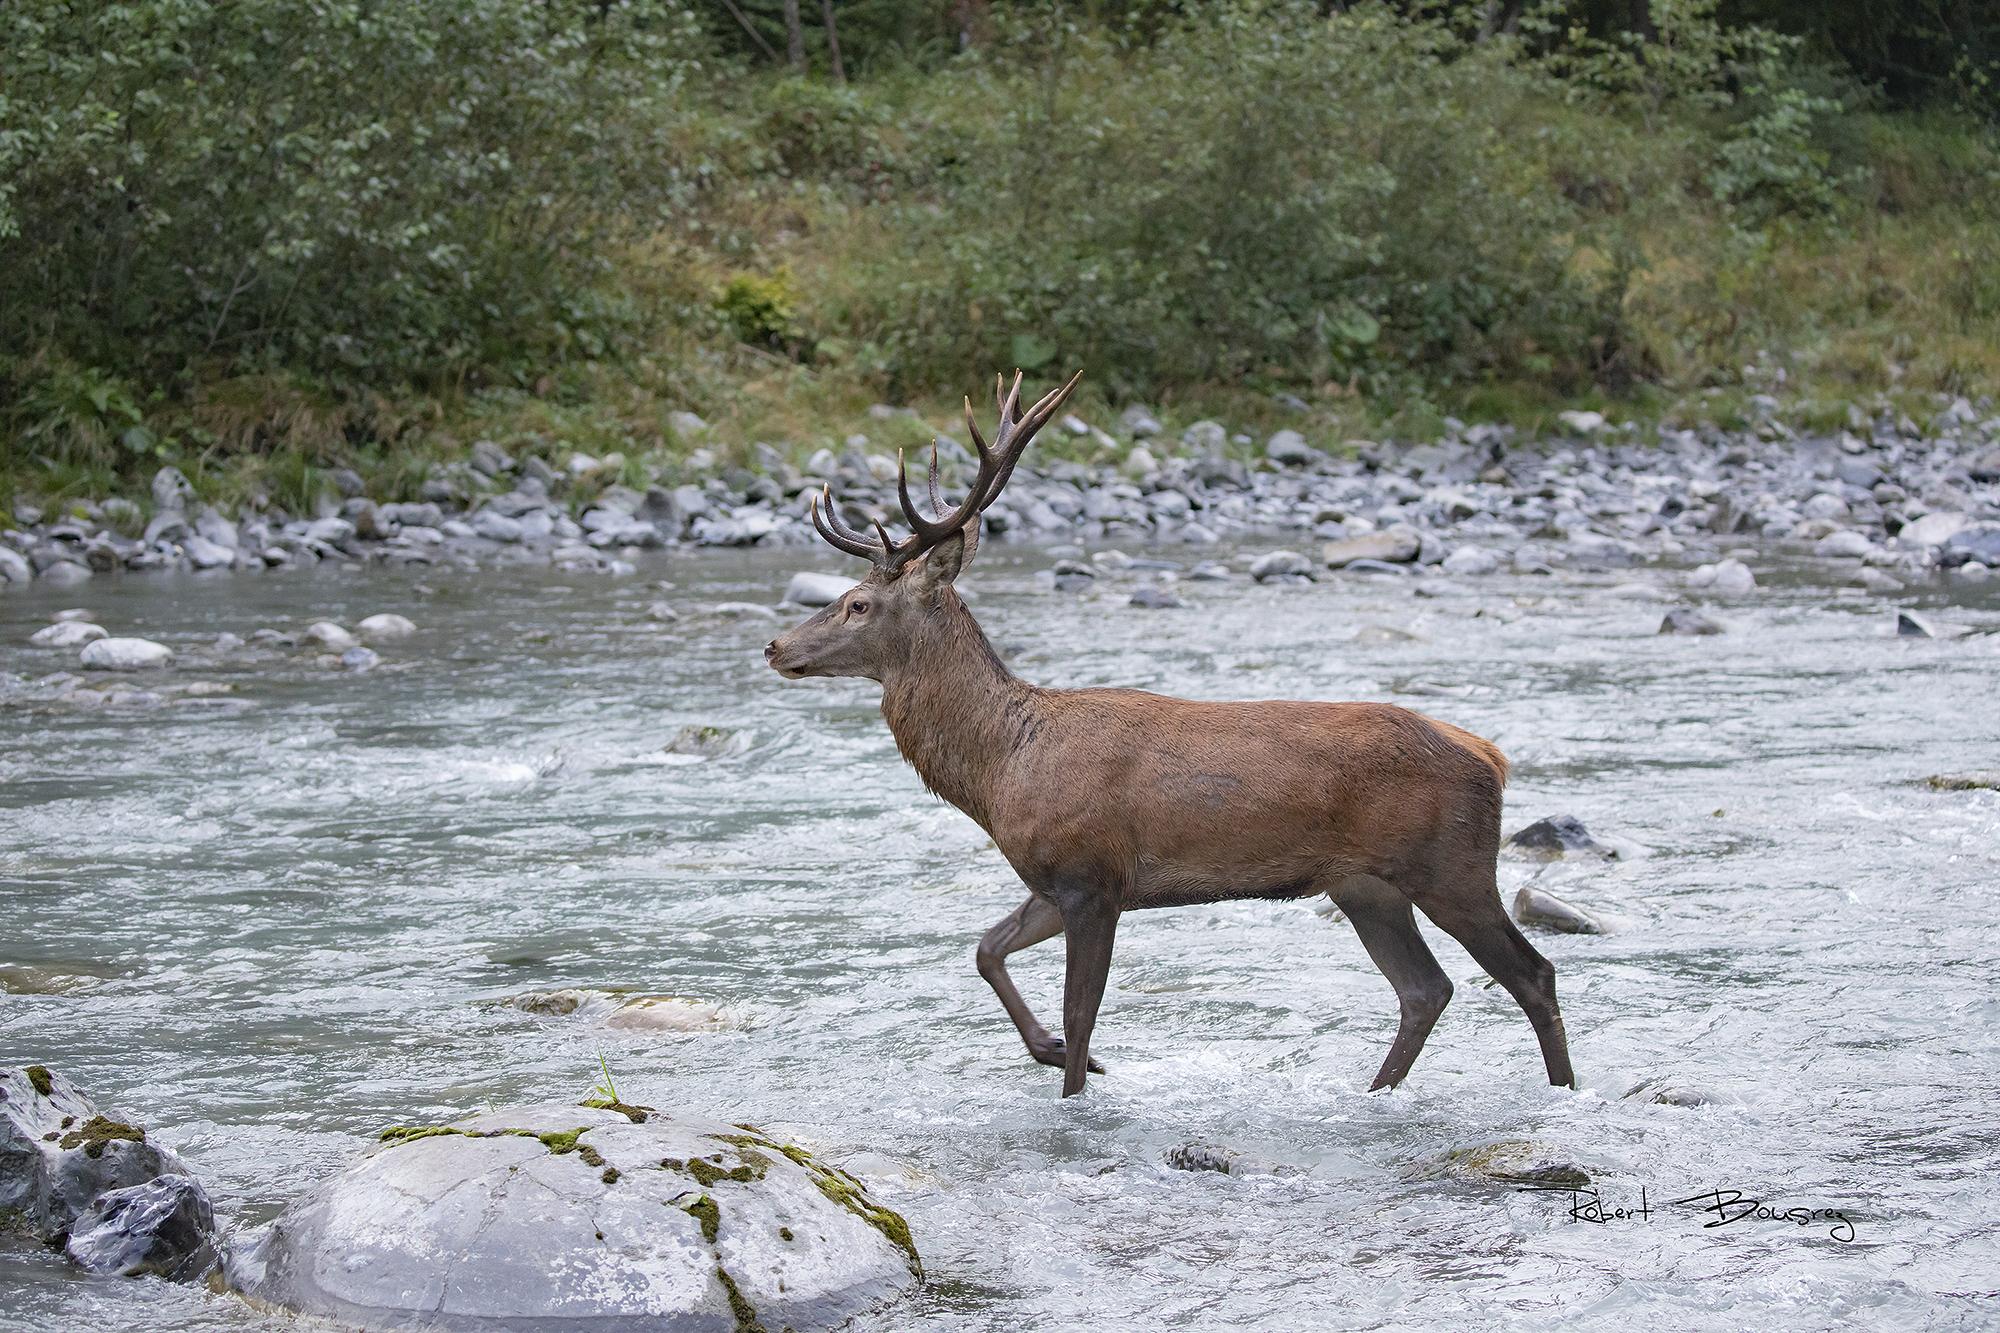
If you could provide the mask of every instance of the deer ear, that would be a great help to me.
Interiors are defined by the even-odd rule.
[[[976,514],[957,533],[941,542],[918,561],[910,571],[920,591],[928,593],[952,584],[971,560],[977,549],[981,520]]]

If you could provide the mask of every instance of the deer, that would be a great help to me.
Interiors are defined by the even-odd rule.
[[[897,540],[878,516],[869,534],[845,521],[827,484],[808,498],[810,521],[826,543],[873,566],[858,584],[765,647],[765,661],[784,678],[861,677],[881,685],[881,711],[901,753],[927,787],[982,827],[1029,892],[1024,902],[980,939],[974,960],[1036,1062],[1062,1069],[1065,1099],[1105,1069],[1089,1052],[1123,912],[1244,899],[1330,898],[1397,995],[1400,1022],[1370,1092],[1401,1084],[1453,994],[1453,985],[1418,931],[1415,910],[1459,943],[1527,1014],[1552,1086],[1575,1087],[1552,965],[1522,936],[1498,897],[1497,862],[1507,758],[1487,739],[1390,703],[1293,701],[1205,702],[1122,688],[1046,689],[1017,678],[1004,663],[953,586],[978,551],[986,511],[1002,493],[1028,444],[1074,392],[1082,371],[1022,411],[1020,371],[995,378],[1000,423],[989,446],[966,398],[965,420],[978,460],[963,501],[947,505],[933,441],[926,510],[915,503],[900,454],[897,493],[910,534]],[[1061,1037],[1052,1036],[1033,1015],[1006,970],[1008,956],[1061,934],[1065,946]]]

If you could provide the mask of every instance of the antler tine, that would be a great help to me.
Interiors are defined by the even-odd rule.
[[[964,410],[966,425],[983,465],[990,456],[990,450],[986,440],[978,428],[969,395],[964,398]]]
[[[939,451],[938,441],[934,439],[931,448],[927,480],[927,484],[932,508],[935,514],[941,517],[948,511],[940,486]]]
[[[899,448],[898,463],[898,496],[907,521],[921,549],[934,545],[951,534],[964,520],[959,514],[944,512],[939,490],[934,449],[930,477],[930,492],[938,511],[929,521],[920,513],[909,492],[904,454]],[[981,481],[986,477],[986,469],[982,466]],[[977,495],[978,481],[973,494],[969,499]]]
[[[999,408],[1000,424],[996,442],[1009,438],[1013,428],[1021,419],[1019,407],[1019,393],[1024,373],[1018,367],[1011,387],[1005,387],[1004,375],[996,375],[996,400]]]
[[[1040,399],[1018,423],[1019,430],[1010,429],[1000,468],[985,492],[979,508],[983,511],[1003,490],[1027,445],[1043,425],[1060,409],[1082,378],[1083,370],[1078,370],[1068,381]],[[1016,389],[1018,393],[1018,371]]]
[[[882,563],[889,557],[890,551],[885,541],[884,549],[879,550],[872,540],[848,527],[840,520],[833,504],[830,486],[823,486],[821,492],[815,494],[809,503],[809,513],[816,530],[829,544],[846,553],[866,558],[876,563]]]

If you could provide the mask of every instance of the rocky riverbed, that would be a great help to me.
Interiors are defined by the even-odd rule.
[[[1938,576],[1979,580],[2000,562],[2000,414],[1962,399],[1944,401],[1925,431],[1905,417],[1851,413],[1848,430],[1804,438],[1774,418],[1745,432],[1616,426],[1594,412],[1565,412],[1562,436],[1522,441],[1507,427],[1457,425],[1443,441],[1410,446],[1317,440],[1287,428],[1258,441],[1214,421],[1196,422],[1171,441],[1145,409],[1129,409],[1111,431],[1068,415],[1057,429],[1092,444],[1096,465],[1028,458],[986,520],[997,539],[1061,543],[1139,542],[1191,548],[1188,563],[1200,569],[1201,548],[1249,534],[1293,534],[1298,549],[1256,573],[1259,578],[1313,578],[1328,570],[1387,575],[1434,569],[1453,575],[1619,567],[1713,555],[1693,583],[1732,596],[1749,589],[1736,548],[1781,541],[1851,565],[1851,582],[1877,590]],[[604,484],[624,463],[572,454],[563,471],[485,441],[423,482],[421,500],[388,502],[364,495],[361,477],[343,469],[310,515],[256,503],[230,514],[196,501],[179,471],[160,469],[143,504],[124,497],[15,508],[15,526],[0,534],[0,583],[75,585],[114,571],[261,571],[316,564],[469,565],[531,561],[566,571],[632,575],[650,552],[679,548],[814,545],[803,497],[830,484],[853,524],[895,514],[896,459],[858,434],[795,465],[779,449],[757,446],[758,470],[716,469],[713,452],[697,449],[676,484]],[[972,460],[948,434],[939,440],[946,482],[958,480]],[[1138,605],[1172,604],[1150,593]]]

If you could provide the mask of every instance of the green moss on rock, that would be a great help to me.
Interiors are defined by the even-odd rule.
[[[822,1193],[869,1224],[903,1251],[914,1274],[922,1277],[921,1260],[906,1220],[894,1210],[880,1206],[868,1197],[861,1182],[848,1173],[820,1162],[806,1149],[774,1140],[753,1125],[738,1124],[746,1133],[739,1135],[710,1135],[715,1139],[732,1144],[740,1149],[764,1149],[780,1153],[809,1172]]]
[[[719,1207],[711,1196],[704,1194],[693,1202],[682,1206],[684,1211],[695,1218],[700,1224],[704,1240],[712,1245],[716,1241],[719,1230]]]
[[[726,1268],[719,1261],[716,1266],[716,1274],[728,1297],[735,1323],[735,1333],[766,1333],[765,1326],[760,1322],[754,1306],[742,1293]]]
[[[113,1121],[98,1114],[62,1137],[59,1145],[64,1151],[82,1147],[88,1157],[100,1158],[109,1142],[120,1140],[144,1143],[146,1136],[143,1128]]]
[[[28,1065],[24,1070],[34,1090],[42,1097],[52,1096],[53,1091],[53,1075],[49,1069],[41,1065]]]

